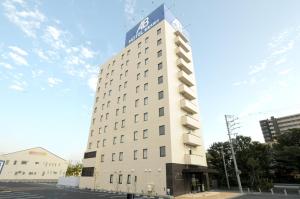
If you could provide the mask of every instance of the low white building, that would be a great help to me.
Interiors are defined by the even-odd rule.
[[[57,181],[58,178],[65,175],[69,163],[65,160],[45,149],[40,147],[35,147],[37,148],[32,148],[24,150],[6,154],[0,155],[0,181]]]

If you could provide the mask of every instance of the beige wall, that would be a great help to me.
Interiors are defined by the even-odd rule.
[[[176,73],[180,70],[176,67],[175,40],[174,30],[167,22],[162,21],[101,66],[102,73],[99,74],[98,89],[95,98],[94,111],[89,136],[86,152],[97,151],[96,158],[83,159],[83,163],[84,167],[95,167],[94,177],[81,177],[80,184],[80,188],[92,188],[130,192],[146,193],[151,185],[153,189],[153,194],[166,194],[166,163],[178,163],[185,164],[184,154],[188,153],[181,136],[188,131],[181,124],[181,116],[185,114],[181,109],[179,104],[182,97],[178,91],[179,80]],[[205,152],[203,145],[193,149],[203,157],[196,164],[206,166]],[[160,157],[159,146],[166,146],[166,157]],[[142,149],[148,148],[148,159],[142,159]],[[165,125],[165,135],[159,135],[159,125]],[[164,98],[158,101],[158,92],[164,90]],[[164,107],[164,116],[159,117],[158,113],[160,107]],[[133,151],[138,149],[138,156],[137,160],[133,160]],[[143,139],[143,129],[148,129],[148,138]],[[122,184],[118,184],[118,175],[123,174],[123,180]],[[148,121],[143,121],[143,113],[148,112]],[[138,131],[138,141],[133,139],[134,131]],[[131,185],[126,184],[127,179],[127,175],[131,175]],[[158,84],[158,77],[163,75],[163,84]],[[121,129],[121,120],[126,119],[125,127]],[[123,152],[123,161],[119,161],[119,152]],[[148,90],[144,92],[143,85],[148,82]],[[139,114],[137,123],[134,122],[134,114]],[[158,63],[162,62],[163,66],[162,70],[158,70]],[[143,104],[144,97],[148,97],[148,105]],[[156,53],[162,49],[162,56],[158,58]],[[109,182],[111,174],[114,174],[113,184]],[[120,136],[124,134],[124,143],[120,143]],[[116,153],[116,160],[112,162],[112,153]],[[157,39],[162,39],[162,44],[157,46]],[[139,98],[139,105],[135,108],[135,100]],[[100,162],[101,154],[104,154],[104,162]],[[148,70],[148,76],[144,77],[144,70]],[[126,106],[126,112],[122,113],[122,106]],[[102,147],[103,139],[106,139],[106,146]],[[145,58],[149,58],[147,66],[144,63]],[[122,98],[124,93],[127,94],[125,102]],[[118,129],[114,129],[115,122],[118,122]],[[117,144],[113,144],[114,137],[117,137]],[[157,31],[161,27],[161,35],[157,35]],[[139,85],[139,93],[136,93],[136,86]],[[137,184],[134,183],[134,176],[137,176]],[[140,68],[137,68],[137,62],[141,62]],[[140,73],[140,79],[137,81],[137,73]],[[113,90],[111,96],[108,96],[109,90]],[[104,134],[104,126],[107,126],[107,132]],[[124,82],[128,81],[126,89],[124,87]],[[105,118],[106,113],[110,113],[108,119]],[[119,113],[116,117],[116,109],[119,108]],[[107,101],[111,101],[109,107],[107,107]],[[136,57],[141,51],[141,58]],[[145,37],[149,38],[147,43],[145,43]],[[139,42],[141,42],[141,48],[137,47]],[[149,48],[147,53],[145,53],[145,47]],[[118,96],[122,99],[117,103]],[[200,136],[200,131],[194,132]],[[109,84],[111,79],[113,79],[112,85]],[[130,48],[130,55],[126,54]],[[130,61],[126,67],[126,60]],[[128,75],[124,76],[127,69]],[[125,54],[123,60],[121,54]],[[119,92],[119,84],[122,88]],[[105,104],[103,110],[101,104]],[[103,115],[102,121],[100,121],[101,115]],[[97,142],[101,143],[97,148]],[[122,73],[122,79],[119,78]],[[104,93],[107,93],[104,99]],[[101,133],[98,132],[101,127]],[[197,103],[197,99],[193,102]]]
[[[0,156],[0,160],[4,160],[5,162],[4,166],[0,175],[0,180],[43,180],[55,180],[62,176],[64,176],[68,165],[66,161],[46,150],[42,148],[33,148],[26,150],[20,151]]]

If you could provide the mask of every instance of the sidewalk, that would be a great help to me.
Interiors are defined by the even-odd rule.
[[[191,194],[187,194],[176,197],[174,198],[177,199],[228,199],[237,197],[242,195],[243,194],[232,192],[216,192],[212,191],[210,192],[206,192]]]

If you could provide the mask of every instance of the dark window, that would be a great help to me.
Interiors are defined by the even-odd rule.
[[[158,93],[158,98],[159,100],[164,98],[164,93],[165,92],[161,91],[159,92]]]
[[[165,157],[166,155],[165,146],[161,146],[160,149],[160,157]]]
[[[119,184],[122,184],[122,174],[119,174]]]
[[[82,175],[80,176],[93,176],[94,172],[94,167],[83,167],[82,170]]]
[[[163,82],[163,76],[159,76],[161,77],[158,77],[158,84],[162,84]]]
[[[131,175],[128,175],[127,178],[127,184],[131,184]]]
[[[96,157],[96,151],[91,151],[93,152],[86,152],[84,155],[84,159],[92,158]]]
[[[162,67],[162,62],[158,64],[158,70],[161,70],[163,66]]]
[[[159,125],[159,135],[165,135],[165,125],[161,125],[160,127]]]
[[[110,177],[110,182],[112,185],[113,181],[113,174],[111,174]]]
[[[164,107],[160,107],[162,108],[159,108],[159,117],[164,116]]]

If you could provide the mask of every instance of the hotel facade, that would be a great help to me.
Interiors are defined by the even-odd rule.
[[[152,195],[178,195],[195,191],[206,190],[208,183],[207,166],[205,152],[199,119],[199,111],[195,76],[190,43],[179,22],[163,4],[126,33],[125,49],[101,65],[99,75],[86,151],[84,155],[82,175],[80,179],[80,188],[100,189]]]

